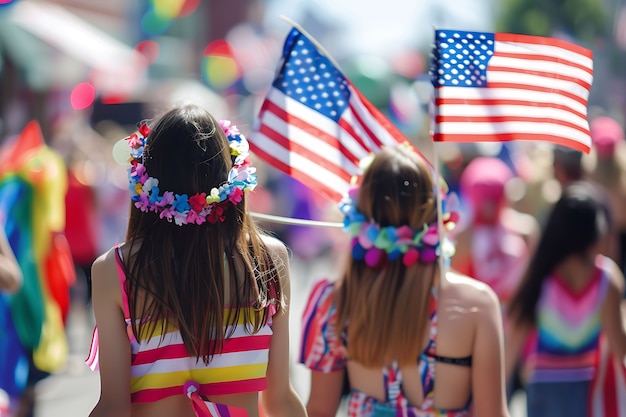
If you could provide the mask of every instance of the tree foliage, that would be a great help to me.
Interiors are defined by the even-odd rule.
[[[612,26],[612,18],[606,10],[606,3],[602,0],[499,0],[500,12],[496,30],[511,33],[520,33],[541,36],[549,36],[559,33],[569,35],[588,44],[598,37],[604,37],[610,34]]]

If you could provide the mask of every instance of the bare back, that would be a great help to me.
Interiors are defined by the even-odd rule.
[[[467,405],[471,395],[475,408],[483,410],[479,415],[506,415],[506,405],[504,401],[504,385],[501,320],[498,302],[492,290],[485,285],[475,280],[449,271],[446,278],[441,284],[438,296],[437,317],[436,352],[437,356],[448,358],[464,358],[471,357],[471,366],[464,366],[437,361],[435,365],[434,406],[438,409],[461,409]],[[381,401],[385,401],[385,390],[381,371],[376,369],[368,369],[353,361],[348,361],[348,372],[352,388],[365,393]],[[424,401],[422,382],[416,361],[415,366],[401,367],[403,393],[412,406],[420,407]],[[427,332],[424,336],[424,349],[429,342],[431,326],[427,326]],[[411,325],[411,321],[407,319],[407,326]]]

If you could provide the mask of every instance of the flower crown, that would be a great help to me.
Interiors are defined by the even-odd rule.
[[[449,257],[454,254],[454,246],[446,238],[442,249],[440,244],[436,221],[429,224],[424,224],[423,228],[415,230],[406,225],[397,227],[393,226],[382,227],[358,211],[355,204],[359,188],[353,187],[340,203],[340,209],[344,216],[344,230],[349,233],[352,238],[352,256],[354,260],[364,261],[369,268],[382,268],[390,261],[394,261],[401,258],[404,265],[408,267],[419,261],[426,264],[435,262],[443,248],[444,256]],[[446,207],[446,199],[442,197],[443,221],[446,230],[453,230],[459,218],[457,211],[447,212]],[[447,196],[446,192],[442,189],[442,195]]]
[[[140,124],[138,131],[125,138],[131,150],[130,162],[131,166],[128,170],[129,187],[133,204],[143,212],[152,212],[159,213],[159,217],[180,226],[187,224],[201,224],[207,221],[213,224],[218,221],[223,222],[225,218],[224,213],[226,204],[237,205],[242,199],[243,193],[254,189],[257,184],[256,169],[251,166],[248,158],[249,152],[249,146],[247,140],[231,122],[221,119],[218,123],[228,138],[231,156],[236,158],[229,173],[227,182],[216,188],[212,188],[208,193],[200,192],[190,196],[169,191],[161,192],[159,188],[159,179],[149,176],[143,163],[144,149],[147,143],[150,130],[149,126],[144,123]]]

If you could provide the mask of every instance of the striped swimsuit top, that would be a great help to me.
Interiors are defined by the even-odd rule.
[[[526,366],[529,371],[529,382],[563,382],[588,381],[594,378],[595,361],[601,329],[601,308],[606,296],[609,282],[600,262],[586,288],[574,293],[560,276],[553,274],[545,279],[537,306],[537,321],[535,329],[531,332],[526,349]]]
[[[132,329],[125,283],[126,277],[122,265],[120,248],[116,248],[116,261],[122,296],[124,313],[131,350],[131,372],[130,391],[132,403],[153,402],[173,396],[184,394],[191,398],[194,410],[198,416],[220,416],[241,415],[241,409],[235,413],[233,407],[204,401],[204,397],[262,391],[266,388],[266,375],[272,331],[271,318],[277,310],[272,303],[268,308],[270,316],[267,323],[255,334],[249,334],[244,321],[244,315],[240,314],[234,331],[224,342],[222,352],[213,356],[209,364],[190,356],[185,347],[179,331],[172,325],[157,323],[154,333],[149,339],[137,340],[133,333]],[[98,334],[95,328],[89,355],[86,362],[92,370],[98,370]],[[229,313],[226,308],[225,317]]]

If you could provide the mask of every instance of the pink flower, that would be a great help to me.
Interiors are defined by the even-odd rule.
[[[164,207],[170,205],[171,205],[174,200],[174,196],[173,192],[165,192],[161,199],[154,204],[158,207]]]
[[[172,220],[172,218],[175,212],[174,211],[170,206],[169,208],[163,209],[159,215],[160,220],[161,219],[166,218],[170,223]]]
[[[235,186],[230,194],[228,198],[230,202],[234,205],[237,205],[242,199],[243,195],[243,191]]]
[[[150,202],[148,197],[147,194],[143,193],[139,195],[140,199],[140,201],[135,202],[135,206],[141,210],[143,212],[148,212],[150,208]]]
[[[239,130],[238,129],[235,125],[232,125],[231,121],[227,120],[219,120],[218,123],[220,127],[224,132],[227,136],[236,136],[240,134]]]
[[[143,144],[142,141],[137,134],[138,133],[134,133],[132,134],[126,138],[127,141],[129,146],[134,149],[137,149],[144,145]]]

